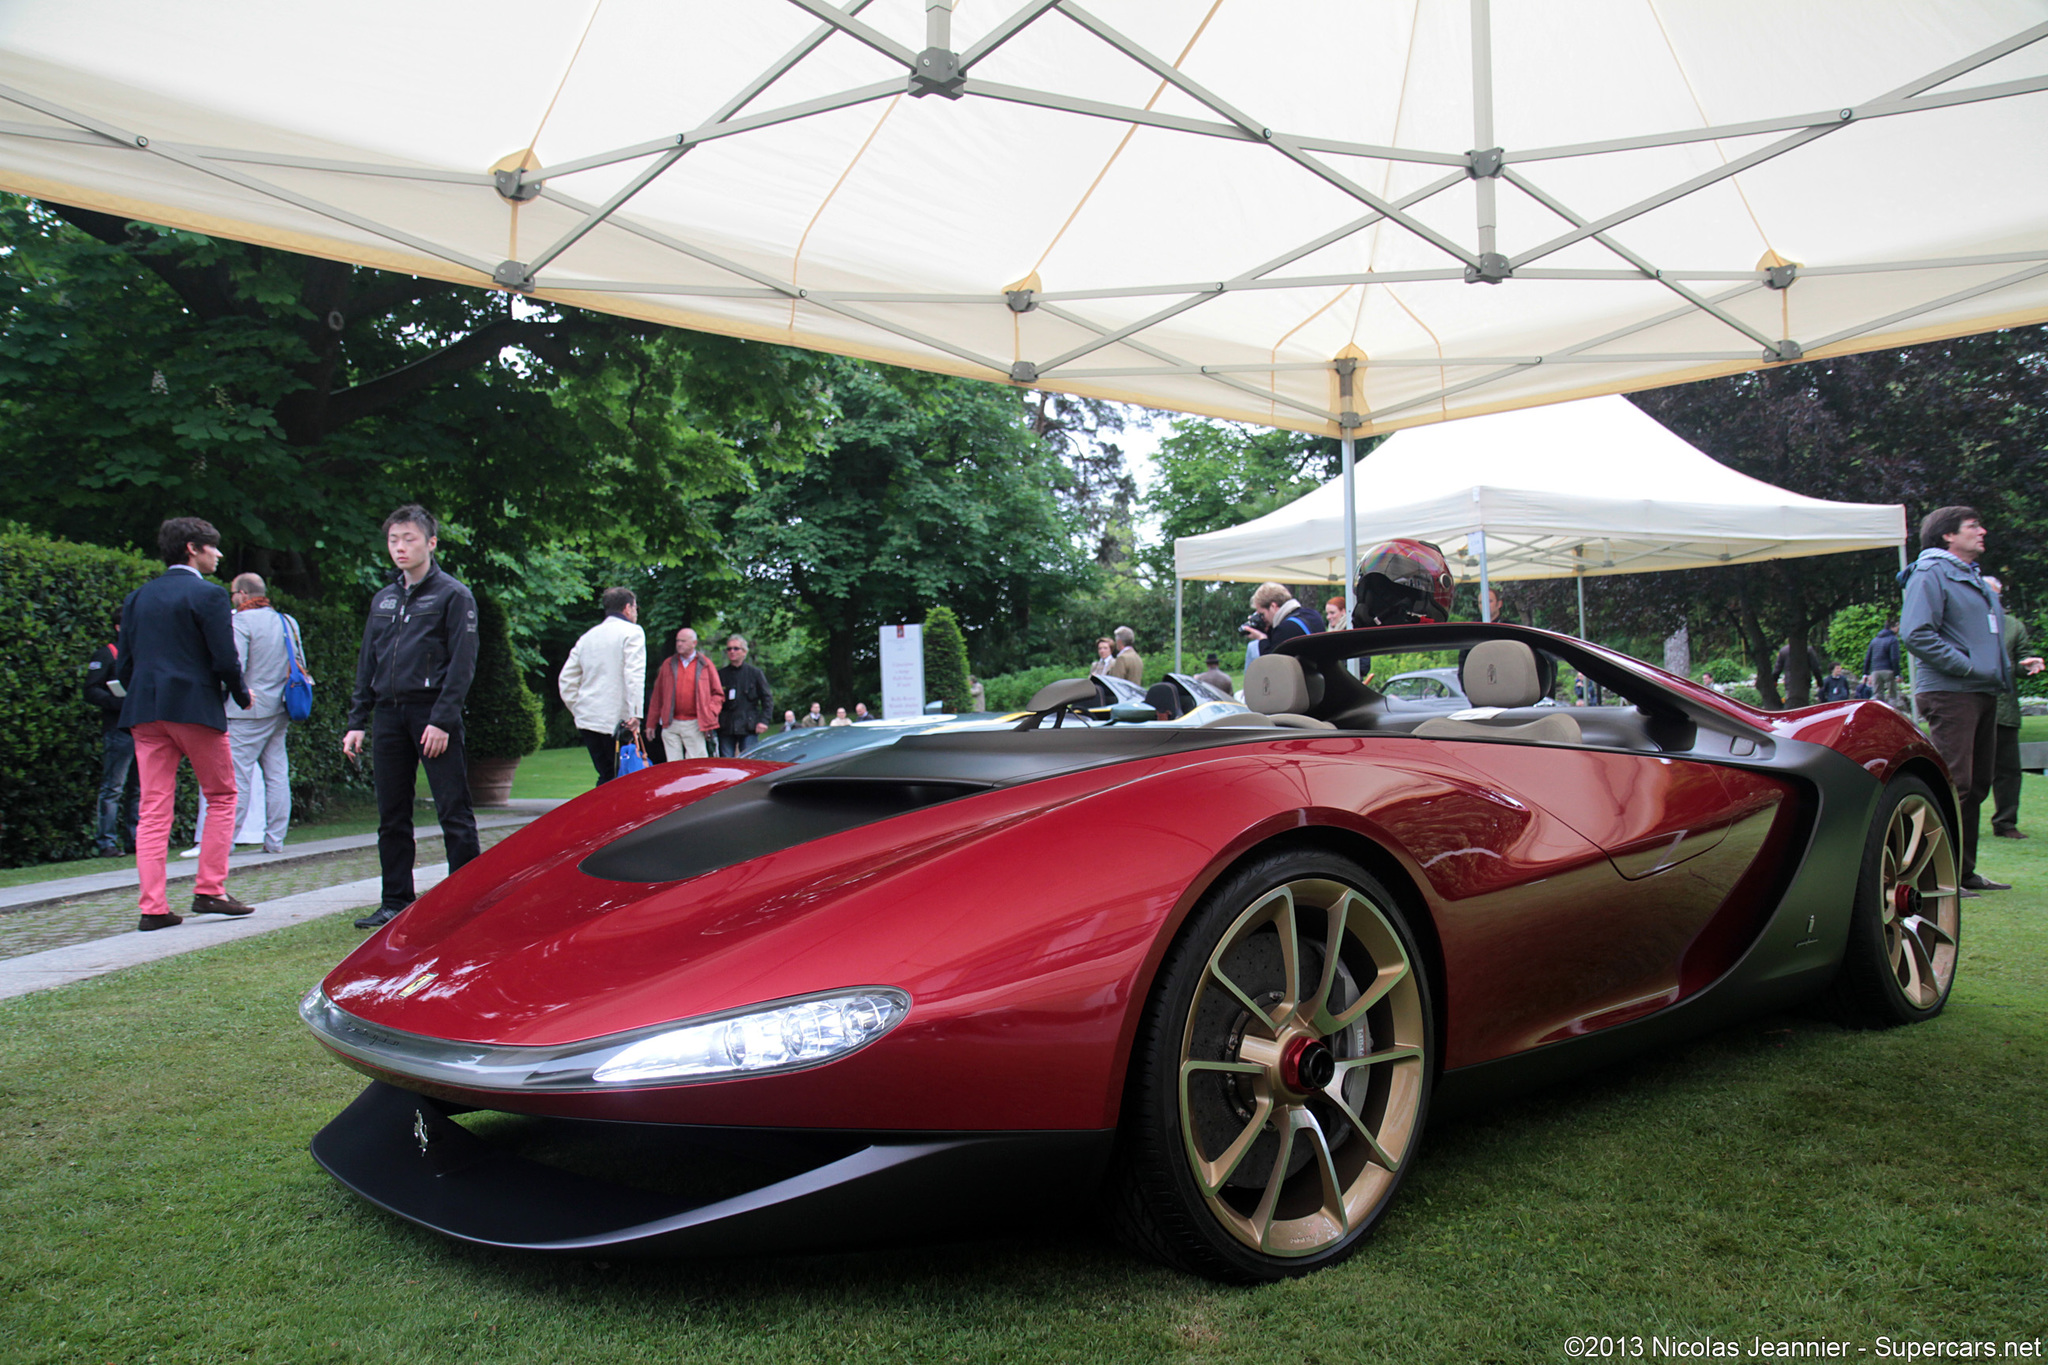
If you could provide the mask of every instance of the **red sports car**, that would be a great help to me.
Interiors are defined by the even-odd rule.
[[[582,1254],[775,1250],[1007,1226],[1008,1219],[1108,1206],[1136,1244],[1189,1271],[1244,1282],[1304,1273],[1348,1255],[1385,1209],[1412,1163],[1432,1105],[1472,1103],[1815,996],[1859,1026],[1921,1021],[1940,1012],[1954,979],[1959,925],[1954,794],[1940,760],[1914,728],[1881,703],[1851,702],[1767,715],[1593,644],[1506,625],[1422,625],[1310,635],[1253,665],[1243,712],[1184,722],[1068,726],[1058,687],[1015,731],[927,735],[799,767],[726,759],[660,765],[582,796],[503,842],[433,890],[339,965],[301,1006],[318,1039],[376,1082],[313,1141],[315,1158],[368,1200],[456,1239]],[[1469,711],[1396,710],[1363,681],[1363,655],[1460,649]],[[1558,662],[1600,683],[1622,706],[1536,707]]]

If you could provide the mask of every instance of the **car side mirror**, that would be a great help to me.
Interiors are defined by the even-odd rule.
[[[1112,724],[1130,724],[1151,722],[1157,719],[1159,712],[1148,703],[1125,702],[1113,705],[1110,709],[1110,720]]]

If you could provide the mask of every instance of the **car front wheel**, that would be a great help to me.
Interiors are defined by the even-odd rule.
[[[1237,1282],[1271,1281],[1325,1267],[1349,1255],[1388,1205],[1412,1160],[1425,1118],[1436,1057],[1427,973],[1397,901],[1376,879],[1348,860],[1321,851],[1289,850],[1258,858],[1227,876],[1205,896],[1168,952],[1136,1040],[1116,1177],[1118,1220],[1128,1238],[1153,1255],[1195,1273]]]

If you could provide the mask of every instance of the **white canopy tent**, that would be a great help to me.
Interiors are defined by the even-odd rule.
[[[240,0],[67,0],[0,7],[0,188],[198,231],[696,328],[1227,418],[1344,436],[2048,319],[2048,4],[2041,0],[1293,0],[529,0],[361,0],[346,6]]]
[[[1906,515],[1904,506],[1834,502],[1788,492],[1717,463],[1621,396],[1606,396],[1398,432],[1373,451],[1357,468],[1358,509],[1348,522],[1357,545],[1410,536],[1439,544],[1462,579],[1481,582],[1481,603],[1492,580],[1578,577],[1583,635],[1583,579],[1592,576],[1704,567],[1877,548],[1905,548]],[[1347,565],[1347,483],[1341,476],[1268,515],[1226,530],[1175,540],[1176,579],[1292,582],[1339,581]]]

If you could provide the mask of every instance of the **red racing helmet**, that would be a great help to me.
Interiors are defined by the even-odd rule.
[[[1358,578],[1354,593],[1353,626],[1360,627],[1400,624],[1429,620],[1440,622],[1448,621],[1453,598],[1453,579],[1446,559],[1438,546],[1426,541],[1402,538],[1382,542],[1365,551],[1360,557]]]

